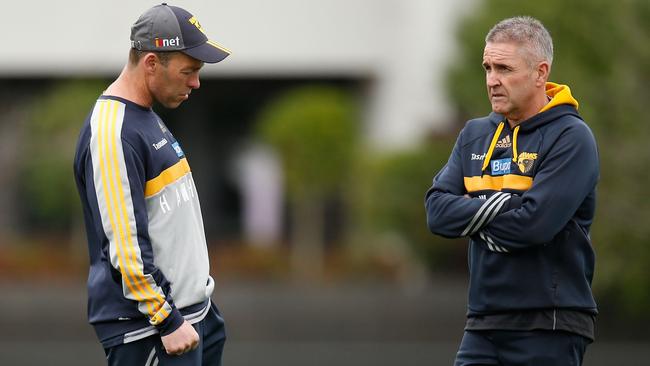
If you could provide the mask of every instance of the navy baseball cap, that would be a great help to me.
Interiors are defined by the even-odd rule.
[[[207,63],[215,63],[221,61],[230,55],[230,51],[213,41],[209,40],[196,17],[180,7],[172,6],[162,3],[151,8],[141,15],[131,29],[131,47],[143,51],[180,51],[194,58]]]

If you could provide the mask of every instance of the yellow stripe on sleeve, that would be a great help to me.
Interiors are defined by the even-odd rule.
[[[112,148],[113,168],[114,176],[118,190],[116,197],[118,200],[117,204],[119,208],[116,212],[125,230],[120,232],[125,234],[126,242],[127,267],[128,267],[136,285],[141,290],[144,295],[144,300],[147,304],[147,306],[150,317],[154,315],[164,305],[165,301],[161,295],[153,289],[140,267],[137,260],[137,253],[133,239],[129,223],[129,219],[126,208],[125,197],[121,182],[122,182],[118,160],[117,150],[114,143],[121,137],[115,135],[115,128],[118,103],[114,101],[110,101],[113,106],[112,129],[111,138],[112,136]],[[150,308],[153,304],[153,309]]]
[[[132,249],[127,242],[129,238],[126,234],[129,224],[128,220],[121,213],[123,199],[123,195],[121,178],[119,174],[119,166],[117,161],[116,144],[116,136],[115,129],[117,121],[117,112],[118,106],[117,102],[111,100],[107,102],[110,113],[110,133],[107,129],[106,158],[108,162],[111,193],[113,202],[113,209],[111,214],[115,216],[118,224],[119,231],[120,255],[122,256],[124,265],[122,273],[131,283],[135,285],[136,291],[134,295],[137,301],[147,303],[148,313],[151,314],[155,311],[151,302],[146,296],[141,279],[138,275],[137,270],[133,263],[133,258],[130,254]],[[110,137],[110,146],[108,139]]]
[[[110,118],[110,110],[109,101],[101,101],[98,122],[98,144],[100,168],[104,194],[108,213],[113,233],[113,240],[121,272],[124,277],[127,288],[134,296],[137,301],[142,301],[139,287],[132,280],[128,273],[129,269],[125,262],[124,255],[124,249],[123,234],[121,229],[116,222],[114,195],[114,182],[110,165],[109,154],[109,128],[115,118]],[[111,188],[111,192],[109,194],[109,188]]]

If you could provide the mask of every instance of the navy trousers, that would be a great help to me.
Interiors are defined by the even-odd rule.
[[[211,304],[209,311],[205,318],[200,322],[193,324],[200,338],[199,346],[193,351],[177,356],[167,354],[163,348],[161,338],[157,334],[134,342],[118,345],[105,350],[109,366],[220,366],[224,344],[226,339],[224,321],[215,305]]]
[[[490,330],[488,331],[465,331],[455,362],[455,366],[477,366],[481,365],[518,366],[580,366],[587,346],[591,341],[579,335],[562,331],[539,330],[529,331],[514,331]]]

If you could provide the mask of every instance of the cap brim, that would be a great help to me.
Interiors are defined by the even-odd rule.
[[[223,47],[212,41],[209,40],[204,43],[198,46],[182,50],[182,52],[194,58],[207,63],[215,63],[219,62],[223,60],[230,55],[230,51]]]

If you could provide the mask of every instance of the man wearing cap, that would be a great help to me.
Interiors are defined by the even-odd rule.
[[[209,261],[198,196],[188,161],[181,146],[152,108],[154,100],[167,108],[177,108],[199,85],[199,72],[204,63],[216,63],[228,56],[230,52],[207,38],[198,20],[186,10],[163,3],[146,11],[132,27],[129,60],[119,76],[97,100],[80,133],[74,164],[75,178],[82,202],[88,240],[90,260],[88,283],[88,316],[104,348],[109,365],[220,365],[225,336],[223,319],[210,298],[214,288],[214,281],[209,274]]]

